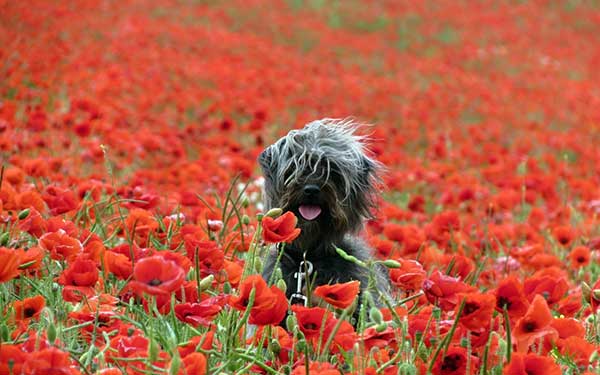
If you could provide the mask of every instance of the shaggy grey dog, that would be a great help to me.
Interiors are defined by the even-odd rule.
[[[264,198],[265,210],[277,207],[293,212],[297,217],[301,233],[297,239],[285,246],[280,256],[278,249],[271,249],[264,266],[263,277],[269,281],[276,267],[280,267],[283,279],[287,286],[287,296],[292,299],[292,303],[303,303],[307,279],[312,287],[325,284],[340,283],[356,280],[361,282],[361,291],[371,289],[377,301],[379,295],[375,289],[385,295],[389,293],[389,279],[386,267],[376,264],[369,284],[369,269],[345,259],[336,252],[336,247],[344,250],[347,254],[365,262],[371,259],[371,250],[358,236],[366,219],[370,218],[380,186],[378,173],[382,166],[365,153],[365,138],[356,134],[357,124],[347,120],[322,119],[309,123],[302,129],[292,131],[262,152],[258,160],[264,175]],[[302,273],[309,270],[306,264],[311,265],[312,271],[308,280]],[[304,279],[299,285],[299,277]]]

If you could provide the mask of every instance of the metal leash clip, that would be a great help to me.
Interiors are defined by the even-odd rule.
[[[312,273],[313,269],[313,266],[311,262],[305,260],[300,263],[298,272],[294,272],[294,276],[297,280],[297,285],[296,292],[291,295],[290,300],[290,304],[301,304],[307,306],[308,302],[308,298],[302,293],[303,285],[307,276],[309,277]]]

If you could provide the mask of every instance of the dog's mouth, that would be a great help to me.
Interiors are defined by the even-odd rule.
[[[310,221],[314,220],[321,214],[322,210],[320,206],[319,205],[315,205],[303,204],[298,207],[298,210],[303,219]]]

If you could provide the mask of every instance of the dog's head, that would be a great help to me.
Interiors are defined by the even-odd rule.
[[[303,129],[290,131],[287,135],[263,151],[259,157],[259,162],[265,178],[264,200],[266,209],[277,207],[294,212],[298,218],[302,232],[298,240],[301,247],[313,246],[315,241],[333,240],[343,237],[346,233],[359,231],[365,218],[369,218],[379,186],[379,176],[380,164],[365,154],[365,138],[355,134],[357,125],[350,121],[324,119],[309,123]]]

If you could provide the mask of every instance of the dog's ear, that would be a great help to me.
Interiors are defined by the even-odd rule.
[[[270,172],[272,168],[271,169],[273,154],[272,156],[272,151],[271,147],[269,147],[264,150],[261,153],[258,157],[258,162],[265,177],[270,177]]]

